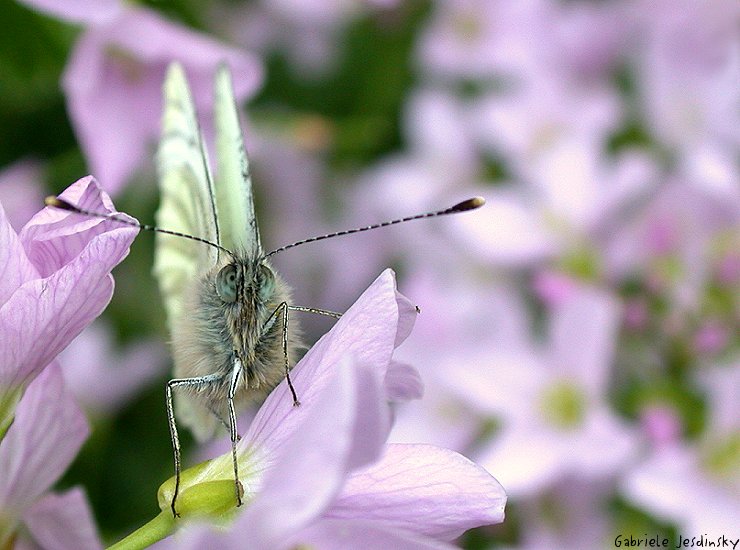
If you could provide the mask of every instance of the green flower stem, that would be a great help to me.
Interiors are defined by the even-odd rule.
[[[206,481],[192,485],[183,491],[177,501],[177,508],[180,518],[174,518],[168,500],[161,498],[164,503],[163,508],[159,515],[120,541],[109,548],[109,550],[137,550],[145,548],[162,539],[174,533],[177,524],[189,519],[193,519],[210,522],[215,525],[223,525],[232,519],[236,511],[236,499],[233,480],[219,480],[215,481]],[[173,483],[172,478],[160,488],[160,498]]]
[[[147,523],[117,543],[109,547],[109,550],[137,550],[147,548],[156,542],[165,538],[174,532],[176,520],[170,510],[163,511]]]

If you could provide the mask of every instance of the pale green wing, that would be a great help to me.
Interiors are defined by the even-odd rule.
[[[254,210],[254,202],[248,160],[246,155],[230,73],[226,65],[221,65],[218,70],[215,83],[214,119],[216,131],[217,171],[216,180],[216,208],[218,215],[218,227],[222,245],[230,250],[248,254],[261,253],[260,237]]]
[[[161,228],[206,239],[219,244],[213,187],[202,137],[198,126],[193,102],[183,69],[179,64],[173,62],[168,69],[164,85],[164,109],[161,140],[158,152],[158,164],[160,195],[160,204],[156,216],[156,224]],[[178,236],[156,233],[154,274],[158,281],[165,304],[170,330],[182,313],[184,293],[195,278],[216,263],[219,251],[214,247]]]

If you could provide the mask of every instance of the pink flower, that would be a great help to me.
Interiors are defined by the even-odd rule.
[[[74,22],[86,22],[88,26],[76,43],[63,77],[63,88],[67,97],[68,112],[91,171],[111,193],[117,192],[149,156],[149,143],[158,135],[161,110],[161,86],[167,65],[176,58],[186,67],[197,106],[202,110],[208,110],[212,104],[212,77],[218,63],[227,62],[232,69],[236,98],[241,101],[253,94],[262,81],[262,66],[254,56],[171,22],[144,8],[134,8],[108,1],[105,5],[86,11],[84,1],[66,2],[27,0],[28,4]]]
[[[168,364],[166,351],[162,343],[152,340],[143,340],[130,344],[122,349],[117,349],[113,341],[113,334],[108,325],[98,320],[81,333],[59,356],[66,383],[77,400],[89,412],[112,414],[128,402],[139,391],[164,377]]]
[[[129,247],[138,230],[115,222],[83,216],[52,208],[46,208],[34,216],[18,234],[11,228],[0,206],[0,335],[0,404],[4,404],[1,425],[12,417],[12,407],[7,406],[14,395],[16,399],[27,385],[106,307],[112,295],[114,283],[109,271],[128,254]],[[115,212],[109,197],[102,191],[94,179],[88,176],[72,185],[59,196],[67,201],[95,211]]]
[[[123,8],[123,3],[119,0],[20,0],[26,5],[60,19],[76,23],[88,24],[103,23],[111,20],[120,14]]]
[[[31,383],[17,407],[14,421],[0,443],[0,511],[0,547],[13,547],[15,538],[29,545],[29,535],[36,547],[83,550],[101,548],[89,505],[81,489],[74,488],[62,493],[49,493],[49,489],[69,466],[88,434],[88,427],[84,415],[64,385],[58,365],[53,363]]]
[[[368,544],[416,548],[447,548],[438,541],[450,540],[471,527],[502,521],[505,496],[499,484],[483,469],[454,452],[427,445],[384,445],[392,421],[388,402],[409,395],[398,388],[415,384],[414,372],[392,362],[393,349],[407,337],[414,320],[414,309],[408,300],[396,292],[394,275],[387,269],[293,370],[293,381],[302,404],[295,409],[284,382],[268,398],[237,447],[245,491],[245,507],[226,534],[214,534],[199,526],[184,533],[176,546],[242,548],[248,536],[249,548],[292,548],[305,545],[340,549],[359,537]],[[232,480],[231,458],[229,453],[210,462],[187,481],[181,494],[184,504],[189,490],[203,481]],[[168,512],[172,486],[170,481],[160,489],[160,507]]]
[[[681,533],[689,537],[704,534],[710,536],[728,535],[737,531],[737,518],[740,514],[740,412],[738,397],[740,389],[740,364],[735,364],[716,366],[702,373],[703,384],[707,392],[710,413],[706,430],[698,442],[691,444],[676,439],[672,442],[656,441],[655,449],[623,479],[622,490],[628,499],[663,521],[676,522]]]
[[[4,168],[0,173],[0,200],[8,220],[14,229],[19,230],[36,213],[43,202],[42,183],[42,167],[39,162],[29,159],[22,159]]]
[[[625,467],[635,450],[636,440],[632,431],[611,409],[607,400],[607,387],[621,318],[618,303],[608,294],[594,288],[582,287],[574,290],[569,298],[552,309],[548,344],[542,349],[499,349],[473,355],[465,366],[465,377],[450,372],[449,383],[451,388],[464,395],[483,412],[500,419],[502,424],[494,440],[480,452],[481,463],[497,473],[510,495],[518,497],[528,497],[569,476],[592,480],[607,479]]]

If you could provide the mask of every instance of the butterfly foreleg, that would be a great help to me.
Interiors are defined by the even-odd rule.
[[[238,386],[240,374],[243,374],[243,366],[238,356],[235,356],[228,393],[229,425],[229,429],[232,452],[232,459],[233,465],[237,506],[241,506],[242,502],[241,497],[241,486],[238,473],[238,465],[236,444],[239,439],[236,418],[234,400]]]
[[[275,314],[282,316],[282,343],[284,359],[284,366],[286,379],[293,398],[293,405],[297,406],[301,405],[290,377],[290,369],[288,351],[288,333],[289,311],[290,307],[286,302],[282,302],[275,311]]]
[[[289,311],[294,311],[312,313],[331,317],[337,319],[341,317],[340,313],[322,309],[288,305],[287,302],[282,302],[273,312],[264,324],[263,329],[266,332],[271,328],[278,317],[282,317],[282,343],[284,359],[284,366],[286,379],[293,398],[294,406],[299,406],[300,402],[290,377],[290,368],[288,350],[288,333]]]
[[[172,393],[174,388],[201,388],[209,385],[221,383],[223,381],[224,375],[220,373],[197,377],[169,380],[166,386],[166,406],[168,422],[173,449],[175,472],[175,486],[171,503],[171,509],[174,517],[179,517],[175,505],[179,491],[182,462],[181,461],[181,451],[178,432],[175,418]]]
[[[339,319],[342,315],[341,313],[315,308],[306,307],[300,306],[288,306],[288,309],[294,311],[310,313],[331,317],[337,319]]]

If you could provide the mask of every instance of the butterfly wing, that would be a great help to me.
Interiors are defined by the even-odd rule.
[[[215,197],[205,149],[198,125],[192,98],[183,69],[179,64],[173,62],[168,69],[164,85],[164,111],[162,125],[162,134],[157,158],[160,190],[160,205],[155,217],[157,225],[168,230],[203,238],[219,244],[218,224],[216,218]],[[170,331],[182,313],[184,294],[196,276],[216,263],[218,252],[216,248],[177,236],[156,233],[154,270],[164,301]]]
[[[216,208],[218,215],[218,225],[222,246],[239,253],[251,255],[262,253],[260,237],[255,215],[253,194],[248,161],[245,150],[231,78],[228,68],[223,64],[218,70],[215,82],[215,90],[214,119],[216,131],[217,170],[216,183]]]

